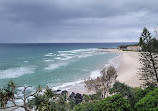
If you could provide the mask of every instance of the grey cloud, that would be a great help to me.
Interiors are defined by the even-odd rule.
[[[137,41],[140,34],[140,30],[145,26],[151,29],[157,26],[157,20],[158,16],[157,12],[158,10],[157,6],[158,2],[157,0],[119,0],[115,1],[107,0],[11,0],[0,0],[0,42],[86,42],[119,41]]]

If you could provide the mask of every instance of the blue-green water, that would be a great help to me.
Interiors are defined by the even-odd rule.
[[[80,43],[75,44],[71,43],[62,43],[58,44],[0,44],[0,87],[4,86],[7,82],[11,80],[15,82],[16,84],[21,85],[27,85],[36,87],[36,86],[40,85],[44,87],[48,85],[52,87],[60,87],[58,86],[64,87],[80,81],[90,76],[92,77],[97,76],[98,72],[98,70],[102,69],[105,65],[109,63],[109,60],[114,58],[118,56],[118,54],[116,53],[102,52],[102,49],[97,49],[102,47],[107,48],[115,48],[119,45],[124,44],[130,44],[128,43],[84,43],[80,44]]]

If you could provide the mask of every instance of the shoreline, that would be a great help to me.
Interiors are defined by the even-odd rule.
[[[138,68],[140,68],[139,57],[139,52],[127,51],[123,51],[116,49],[105,49],[105,52],[115,52],[119,54],[120,55],[114,58],[109,61],[109,64],[106,64],[105,67],[109,66],[110,65],[114,65],[119,64],[117,65],[119,66],[115,67],[117,71],[118,76],[116,80],[117,80],[128,85],[132,87],[140,87],[140,86],[142,83],[142,81],[140,81],[138,75],[138,70],[139,72]],[[84,84],[83,80],[82,82],[75,84],[67,90],[70,95],[73,92],[83,94],[92,94],[96,93],[93,91],[89,91],[85,88]]]
[[[123,51],[122,50],[121,55],[119,66],[117,70],[117,74],[118,74],[117,80],[119,80],[119,81],[128,85],[132,87],[140,87],[140,85],[144,82],[140,80],[139,79],[139,68],[141,68],[141,65],[139,61],[139,52],[127,51]]]

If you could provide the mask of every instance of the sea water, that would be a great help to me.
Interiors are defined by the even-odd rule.
[[[132,43],[56,43],[48,44],[44,43],[46,44],[0,44],[0,87],[4,86],[8,81],[12,81],[16,84],[21,86],[22,85],[27,85],[35,87],[40,86],[44,87],[48,86],[57,89],[64,87],[68,85],[72,85],[80,82],[87,78],[91,77],[94,78],[98,76],[101,69],[107,64],[109,64],[110,60],[114,58],[119,56],[119,53],[109,52],[102,51],[105,49],[98,49],[101,48],[117,48],[118,45],[127,44],[134,44]]]

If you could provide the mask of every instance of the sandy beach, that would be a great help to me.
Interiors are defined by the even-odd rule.
[[[141,85],[142,81],[140,81],[138,75],[138,70],[139,72],[138,68],[140,68],[139,57],[139,56],[138,52],[127,51],[123,51],[116,49],[105,49],[106,52],[116,52],[120,54],[120,56],[114,61],[113,62],[118,64],[117,70],[117,74],[118,74],[117,80],[126,84],[132,87],[139,87]],[[90,94],[95,92],[88,91],[84,86],[84,83],[82,82],[83,83],[76,84],[69,89],[68,91],[69,93],[74,92],[84,94]]]
[[[135,87],[139,87],[141,85],[142,81],[139,80],[138,74],[140,66],[139,57],[139,56],[138,52],[126,51],[122,51],[120,52],[121,54],[119,64],[119,66],[117,70],[117,74],[118,74],[117,80],[119,80],[121,82],[125,83],[130,86]]]
[[[118,62],[117,74],[118,74],[117,80],[128,85],[132,87],[139,87],[142,83],[142,81],[140,81],[138,76],[139,76],[138,74],[140,66],[141,65],[139,61],[139,52],[129,51],[124,51],[116,49],[106,49],[106,51],[111,52],[116,52],[120,54],[120,57],[116,60],[112,62],[116,63]]]

